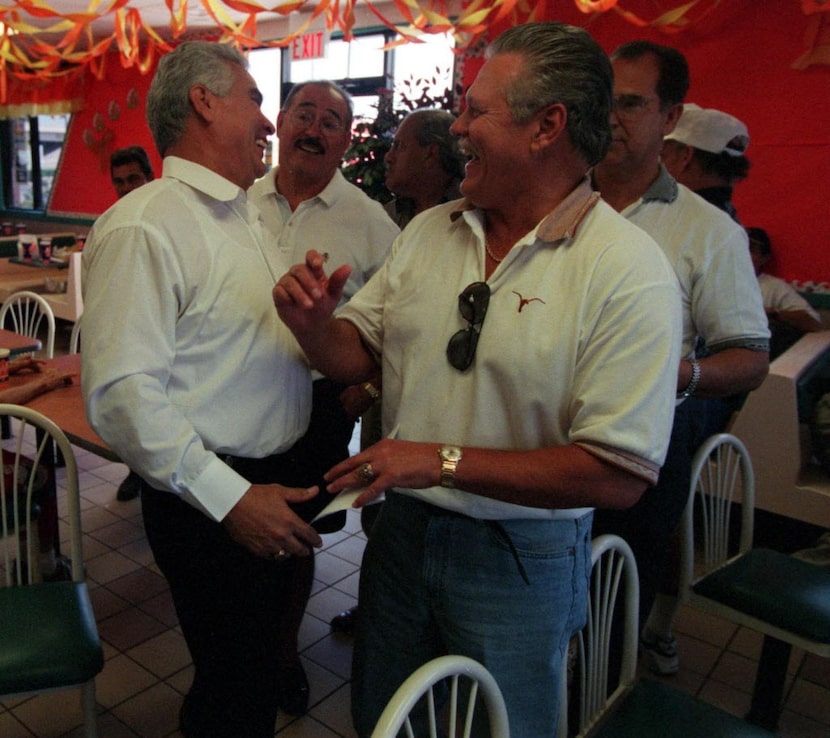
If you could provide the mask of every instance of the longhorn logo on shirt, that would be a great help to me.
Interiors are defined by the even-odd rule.
[[[525,306],[532,302],[537,301],[546,304],[545,301],[540,298],[536,297],[530,298],[525,298],[518,292],[514,290],[513,294],[517,295],[519,298],[518,312],[521,313]]]

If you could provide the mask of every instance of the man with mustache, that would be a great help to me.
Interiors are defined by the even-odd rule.
[[[339,167],[351,140],[352,102],[347,93],[331,81],[312,81],[292,86],[277,118],[278,166],[250,188],[248,197],[262,211],[267,237],[292,264],[303,259],[309,247],[327,253],[334,264],[349,263],[353,270],[340,302],[344,303],[378,270],[399,230],[380,205],[345,179]],[[369,379],[353,388],[341,398],[348,386],[315,374],[311,420],[307,433],[293,449],[298,461],[319,481],[327,470],[350,455],[348,448],[357,418],[375,401],[378,392]],[[284,611],[280,666],[279,706],[289,714],[300,715],[308,709],[309,685],[297,651],[297,636],[313,582],[314,560],[312,556],[294,559],[290,564],[296,578],[291,606]]]
[[[470,158],[460,190],[465,199],[438,205],[409,222],[375,277],[333,317],[349,267],[339,265],[329,274],[321,254],[313,250],[278,281],[273,294],[278,311],[316,367],[341,381],[356,383],[383,366],[383,440],[336,466],[326,476],[329,492],[366,485],[358,506],[386,491],[386,501],[369,538],[362,563],[351,691],[356,734],[367,737],[396,688],[420,665],[446,652],[466,655],[485,664],[504,692],[512,734],[525,738],[550,738],[557,734],[559,677],[569,638],[584,622],[590,561],[591,517],[594,506],[627,507],[655,482],[665,452],[672,413],[680,326],[679,297],[670,265],[650,237],[618,215],[593,192],[587,174],[609,147],[613,75],[607,56],[586,31],[554,22],[513,27],[499,36],[466,96],[467,108],[451,126]]]

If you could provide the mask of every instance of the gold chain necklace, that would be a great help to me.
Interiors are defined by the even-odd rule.
[[[499,258],[494,254],[489,245],[485,240],[485,248],[486,252],[494,262],[499,263],[504,259],[506,255]]]

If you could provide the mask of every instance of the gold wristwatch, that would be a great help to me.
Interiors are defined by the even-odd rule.
[[[455,488],[455,476],[458,464],[462,458],[462,451],[460,447],[449,445],[445,445],[439,449],[438,453],[441,460],[441,466],[440,483],[442,487],[451,488]]]

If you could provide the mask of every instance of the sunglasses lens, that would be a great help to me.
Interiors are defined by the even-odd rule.
[[[463,318],[468,322],[474,324],[482,323],[486,314],[489,303],[490,295],[490,288],[486,283],[478,282],[469,285],[459,296],[459,310]]]
[[[467,286],[458,298],[459,311],[469,326],[456,332],[449,340],[446,351],[449,363],[457,370],[464,371],[471,366],[476,351],[479,335],[480,327],[483,322],[487,312],[490,296],[490,287],[484,282],[476,282]]]
[[[469,368],[472,363],[475,353],[478,341],[479,333],[471,327],[460,330],[452,336],[447,346],[446,353],[450,364],[456,369],[460,371],[464,371]]]

